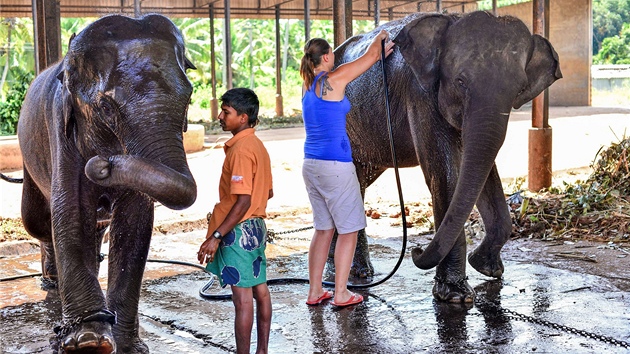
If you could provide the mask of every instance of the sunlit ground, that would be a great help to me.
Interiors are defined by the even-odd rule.
[[[630,108],[630,85],[625,85],[629,87],[618,88],[611,91],[598,90],[594,89],[592,91],[592,107],[621,107]]]

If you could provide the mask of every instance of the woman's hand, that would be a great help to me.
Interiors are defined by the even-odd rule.
[[[381,44],[384,40],[385,42],[385,57],[389,56],[393,51],[394,43],[389,38],[389,34],[386,30],[381,30],[374,39],[372,45],[371,43],[371,47],[376,46],[378,46],[378,51],[379,55],[381,54],[382,48]],[[380,56],[379,57],[380,60]]]

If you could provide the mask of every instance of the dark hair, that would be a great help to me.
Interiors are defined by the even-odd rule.
[[[304,55],[301,60],[300,69],[300,74],[304,82],[306,89],[309,91],[315,77],[314,70],[321,62],[321,57],[329,52],[331,46],[325,39],[319,38],[312,38],[305,44],[304,51]]]
[[[234,88],[225,92],[220,99],[222,104],[233,108],[239,115],[244,113],[248,115],[248,122],[251,127],[255,127],[258,123],[259,100],[255,92],[247,88]]]

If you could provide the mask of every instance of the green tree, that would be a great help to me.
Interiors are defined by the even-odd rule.
[[[0,101],[0,135],[12,135],[16,134],[18,120],[23,100],[27,90],[34,76],[32,72],[16,68],[15,71],[20,73],[16,75],[15,79],[7,95],[6,100]]]
[[[618,36],[623,28],[624,23],[630,23],[630,0],[593,0],[593,54],[596,55],[602,47],[604,40],[609,37]]]
[[[15,78],[20,75],[24,71],[34,71],[34,53],[33,49],[32,22],[29,18],[4,18],[0,20],[0,98],[6,99],[7,92]]]
[[[630,64],[630,23],[625,23],[619,35],[608,37],[603,40],[601,48],[597,55],[593,57],[593,62],[596,64]]]

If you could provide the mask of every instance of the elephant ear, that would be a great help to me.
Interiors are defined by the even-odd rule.
[[[529,51],[528,59],[525,70],[528,80],[528,84],[524,89],[515,99],[513,106],[516,110],[524,104],[534,98],[554,82],[562,77],[559,62],[558,55],[548,40],[541,36],[533,34]]]
[[[400,48],[401,54],[411,68],[419,82],[422,89],[426,92],[430,91],[438,80],[439,60],[441,41],[449,26],[451,21],[448,17],[437,14],[432,14],[414,20],[405,26],[393,40]]]

